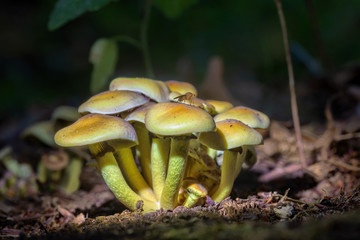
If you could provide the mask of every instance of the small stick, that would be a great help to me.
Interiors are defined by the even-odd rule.
[[[300,122],[298,112],[296,97],[294,76],[292,64],[289,47],[287,31],[286,24],[284,16],[282,9],[281,0],[274,0],[277,8],[278,13],[283,36],[284,45],[287,65],[289,78],[289,84],[291,100],[291,105],[292,115],[297,141],[298,148],[302,167],[304,170],[307,166],[307,162],[305,157],[302,139],[301,133]]]

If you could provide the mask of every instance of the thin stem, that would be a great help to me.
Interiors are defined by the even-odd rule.
[[[133,124],[133,126],[137,134],[139,142],[138,149],[140,153],[139,156],[139,160],[142,171],[142,173],[149,186],[152,187],[151,165],[151,150],[149,133],[144,124],[139,122],[137,122]]]
[[[133,191],[127,183],[122,173],[112,152],[106,152],[98,155],[98,150],[96,144],[94,145],[89,145],[89,149],[90,151],[96,159],[98,165],[102,176],[105,182],[109,188],[113,193],[118,200],[131,210],[135,210],[138,201],[143,201],[144,205],[144,212],[149,212],[158,210],[158,204],[154,202],[146,200]]]
[[[120,42],[124,42],[128,43],[133,46],[139,49],[140,50],[144,49],[143,48],[142,43],[135,39],[131,37],[122,35],[119,35],[114,37],[113,36],[112,40]]]
[[[216,191],[211,197],[215,202],[220,202],[230,195],[233,186],[235,173],[236,169],[235,169],[237,157],[238,152],[227,150],[225,150],[223,156],[223,161],[221,169],[221,175],[220,184],[217,190]]]
[[[83,164],[81,159],[77,157],[73,157],[70,161],[68,165],[65,170],[64,176],[60,184],[61,188],[65,191],[66,194],[69,194],[78,190],[80,186],[80,175],[82,170],[82,166]]]
[[[141,174],[138,168],[137,167],[133,157],[132,152],[130,148],[121,148],[115,150],[116,155],[116,159],[121,170],[126,180],[130,186],[132,188],[136,191],[135,192],[145,199],[156,202],[157,200],[154,193]]]
[[[168,168],[167,175],[161,197],[160,206],[165,209],[172,209],[176,207],[178,199],[178,195],[181,184],[185,170],[186,161],[188,153],[189,147],[189,139],[182,139],[172,138],[171,143],[170,150],[169,163]]]
[[[149,78],[154,78],[153,68],[152,65],[151,61],[150,56],[148,45],[147,31],[148,29],[149,18],[151,11],[151,0],[146,0],[145,2],[145,6],[143,22],[142,23],[140,32],[140,36],[144,58],[146,73]]]
[[[298,110],[296,97],[294,76],[292,64],[289,47],[287,30],[284,15],[282,9],[281,0],[274,0],[276,5],[279,17],[281,27],[282,31],[285,51],[287,65],[289,78],[289,84],[291,100],[291,105],[292,115],[297,141],[298,148],[302,167],[306,169],[307,163],[305,156],[302,140],[302,138]]]
[[[161,199],[161,195],[165,184],[167,169],[169,155],[169,151],[170,143],[169,139],[164,139],[155,137],[152,139],[151,156],[151,172],[153,187],[154,192],[157,198],[157,199]]]

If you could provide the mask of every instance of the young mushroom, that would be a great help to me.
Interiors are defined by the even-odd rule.
[[[178,103],[158,103],[150,108],[146,114],[145,119],[145,123],[148,130],[153,133],[162,136],[166,136],[171,138],[170,153],[169,157],[167,174],[164,187],[161,195],[160,206],[165,209],[173,209],[177,204],[178,194],[185,168],[189,145],[189,141],[193,133],[207,132],[215,130],[215,125],[211,116],[206,112],[199,108],[184,104]]]
[[[58,131],[55,136],[55,142],[59,145],[64,147],[81,146],[87,145],[90,151],[96,160],[101,173],[106,183],[117,199],[130,209],[135,210],[138,201],[144,201],[144,212],[154,211],[159,208],[158,204],[156,202],[150,201],[134,192],[130,187],[123,176],[123,175],[113,154],[114,148],[129,148],[136,145],[138,142],[135,131],[131,125],[124,120],[116,117],[98,114],[89,114],[81,118],[71,125]]]
[[[262,143],[262,136],[255,130],[246,125],[239,121],[235,120],[225,120],[216,123],[216,132],[208,132],[200,133],[199,137],[199,141],[206,146],[218,150],[224,150],[223,159],[223,163],[221,169],[221,177],[220,184],[218,188],[215,193],[211,196],[214,201],[219,202],[229,196],[234,182],[235,169],[237,157],[238,152],[243,150],[240,147],[247,145],[256,145]]]
[[[208,193],[207,189],[204,186],[194,179],[185,179],[182,184],[183,189],[185,189],[186,193],[186,197],[184,202],[183,205],[184,206],[188,208],[190,208],[196,205],[202,198],[206,197],[206,196]]]

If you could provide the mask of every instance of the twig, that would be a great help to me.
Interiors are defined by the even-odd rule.
[[[350,165],[343,162],[334,160],[332,159],[328,159],[327,161],[334,165],[338,167],[340,167],[344,168],[348,170],[357,172],[360,171],[360,168],[355,166]]]
[[[259,179],[260,182],[268,182],[273,180],[278,179],[282,177],[291,173],[298,172],[296,171],[302,170],[302,166],[299,164],[292,164],[282,168],[280,167],[276,168],[273,170],[267,173],[260,176]]]
[[[287,196],[290,190],[290,188],[288,188],[285,192],[284,194],[279,201],[280,202],[282,202],[286,200],[287,198]]]
[[[294,199],[287,196],[290,189],[287,189],[284,195],[283,195],[276,193],[273,194],[272,197],[280,197],[281,199],[280,198],[279,202],[288,201],[300,204],[307,204],[307,203],[300,200]]]
[[[348,140],[351,139],[356,138],[360,138],[360,133],[347,133],[349,134],[344,134],[335,136],[334,139],[336,141]]]
[[[150,56],[148,45],[148,41],[147,34],[149,18],[151,10],[151,0],[145,0],[145,7],[143,21],[141,26],[140,35],[144,57],[146,71],[147,77],[152,78],[154,78],[154,75],[151,61]]]
[[[292,64],[289,47],[287,31],[285,19],[283,14],[282,7],[280,0],[275,0],[275,2],[277,9],[278,13],[283,36],[284,45],[287,65],[289,78],[289,84],[291,99],[291,105],[292,115],[297,141],[298,148],[302,167],[305,169],[307,165],[307,162],[305,157],[302,139],[301,133],[300,122],[298,112],[296,97],[294,76]]]

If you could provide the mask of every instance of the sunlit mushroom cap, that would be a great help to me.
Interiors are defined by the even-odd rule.
[[[92,97],[82,104],[80,105],[79,110],[78,108],[79,113],[90,113],[111,114],[115,114],[123,112],[134,108],[142,105],[150,101],[149,99],[142,95],[138,93],[130,91],[107,91],[98,94]]]
[[[206,100],[207,103],[212,105],[213,107],[214,105],[215,110],[215,114],[223,113],[224,112],[232,108],[233,108],[233,104],[230,103],[230,102],[215,100]]]
[[[195,180],[193,179],[185,179],[182,184],[182,187],[189,193],[194,195],[199,198],[204,197],[206,196],[208,192],[206,188],[201,184]]]
[[[81,146],[113,140],[119,141],[123,147],[130,147],[134,146],[139,143],[135,131],[130,123],[120,118],[112,116],[97,114],[89,114],[82,117],[73,124],[58,131],[55,135],[55,142],[59,145],[64,147]]]
[[[215,129],[215,125],[213,119],[208,113],[201,109],[196,107],[184,104],[178,103],[158,103],[150,108],[146,114],[145,119],[145,123],[148,130],[153,133],[165,136],[170,136],[185,135],[202,132],[212,131]]]
[[[159,81],[143,78],[115,78],[110,84],[110,89],[111,91],[118,90],[127,90],[141,93],[146,96],[158,102],[167,102],[168,100],[169,88],[168,90],[167,86]]]
[[[194,94],[194,96],[197,96],[197,91],[196,89],[191,83],[178,81],[172,80],[164,82],[166,83],[166,84],[169,88],[171,92],[175,91],[181,93],[179,94],[184,94],[188,92],[190,92]]]
[[[206,146],[218,150],[227,150],[237,148],[246,145],[256,145],[261,144],[263,140],[262,135],[255,130],[239,121],[235,120],[225,120],[220,122],[216,122],[216,132],[210,132],[200,133],[199,137],[199,141]]]
[[[214,117],[215,122],[219,122],[228,119],[234,119],[240,121],[253,128],[257,128],[264,129],[268,127],[270,123],[268,116],[261,112],[250,108],[244,107],[238,106],[240,107],[235,107],[229,110],[219,114]]]

